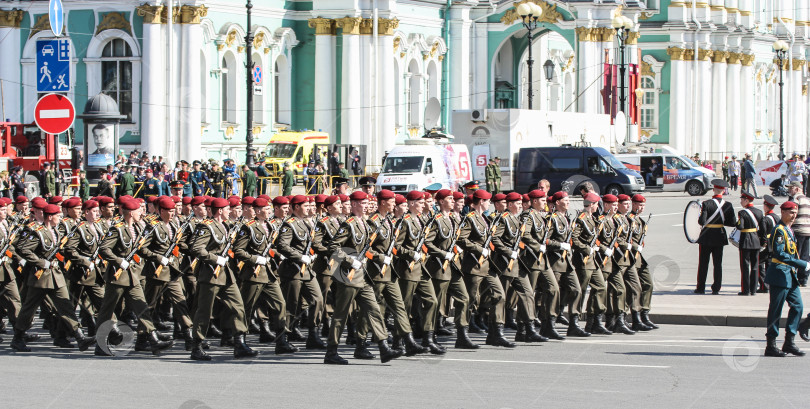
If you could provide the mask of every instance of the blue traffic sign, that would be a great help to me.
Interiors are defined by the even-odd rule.
[[[256,66],[253,70],[252,74],[254,82],[257,84],[261,84],[262,80],[262,73],[261,66]]]
[[[70,41],[67,39],[53,39],[51,40],[37,40],[36,46],[37,78],[37,92],[66,92],[70,90]]]
[[[49,7],[49,19],[51,30],[56,37],[61,36],[64,22],[64,17],[63,8],[61,0],[50,0]]]

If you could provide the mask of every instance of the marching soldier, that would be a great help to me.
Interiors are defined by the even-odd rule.
[[[334,238],[337,232],[340,222],[338,218],[342,210],[342,203],[337,195],[328,196],[324,195],[322,204],[326,214],[322,215],[316,224],[315,233],[312,247],[315,252],[315,259],[312,267],[316,275],[324,301],[328,300],[333,276],[334,261],[330,258],[331,254],[328,249],[328,245]],[[328,337],[329,327],[329,322],[332,312],[332,302],[324,302],[323,308],[320,319],[322,323],[323,327],[321,335]],[[318,198],[315,199],[317,204]]]
[[[773,209],[779,204],[771,195],[764,195],[763,210],[764,215],[762,221],[763,229],[765,233],[764,242],[759,255],[759,263],[760,261],[758,279],[759,286],[757,292],[760,293],[768,293],[767,285],[764,280],[767,267],[770,262],[770,238],[771,232],[775,226],[779,223],[780,217]]]
[[[711,287],[712,294],[719,294],[722,282],[722,265],[723,249],[728,243],[728,238],[724,226],[733,227],[737,224],[732,204],[724,201],[722,194],[729,187],[728,183],[720,179],[715,179],[711,181],[713,188],[713,195],[711,199],[702,202],[699,223],[703,228],[697,241],[699,245],[699,250],[697,286],[693,293],[700,294],[705,294],[705,287],[709,264],[709,258],[712,258],[714,269],[714,281]]]
[[[747,191],[742,190],[740,199],[743,209],[738,212],[737,226],[737,230],[740,234],[738,243],[741,273],[741,290],[738,295],[743,296],[754,295],[757,288],[759,261],[758,256],[765,236],[763,218],[762,212],[753,206],[754,195]]]
[[[426,270],[432,273],[433,284],[439,306],[445,305],[448,297],[452,298],[454,305],[454,324],[456,328],[456,337],[455,348],[466,349],[476,349],[480,347],[471,341],[468,335],[468,320],[467,313],[469,305],[469,296],[463,280],[463,276],[459,259],[458,241],[461,230],[461,221],[456,219],[451,212],[455,205],[453,194],[449,189],[443,189],[436,192],[435,199],[440,207],[435,219],[435,228],[430,230],[424,243],[428,249],[428,259],[426,263]],[[389,199],[395,199],[392,192]],[[437,326],[441,325],[437,321]]]
[[[98,207],[98,202],[94,200],[88,200],[82,205],[84,220],[80,222],[77,229],[69,237],[64,249],[65,257],[71,263],[67,273],[71,284],[69,290],[72,296],[74,307],[78,304],[85,294],[96,312],[100,311],[104,295],[104,288],[99,284],[101,281],[99,276],[102,266],[98,249],[106,234],[103,228]],[[97,327],[94,317],[85,311],[84,313],[89,315],[88,326],[88,334],[94,334]]]
[[[489,208],[492,195],[484,190],[475,190],[470,201],[471,212],[467,214],[467,222],[462,227],[459,244],[463,251],[462,270],[467,274],[464,276],[472,310],[477,307],[479,313],[489,311],[490,324],[488,329],[487,344],[511,348],[516,345],[504,338],[503,331],[505,321],[504,316],[505,292],[499,279],[490,272],[491,237],[497,225],[491,226],[489,221],[482,213]],[[485,299],[481,300],[481,293],[488,293]]]
[[[141,226],[141,206],[135,199],[123,200],[120,204],[124,219],[111,227],[100,245],[99,254],[108,264],[104,279],[105,283],[104,296],[97,321],[102,324],[113,319],[114,313],[122,297],[125,298],[127,307],[134,313],[138,320],[139,338],[146,337],[152,353],[156,355],[173,345],[173,341],[161,341],[154,325],[142,290],[140,273],[143,267],[139,257],[135,252],[148,240],[151,228]],[[109,339],[103,340],[108,344],[117,344],[122,335],[114,321]],[[113,356],[109,349],[96,345],[95,356]]]
[[[287,339],[287,309],[277,272],[272,267],[276,262],[274,258],[275,253],[274,248],[275,240],[278,236],[278,230],[273,228],[269,219],[272,209],[267,200],[263,198],[258,198],[251,202],[256,214],[256,218],[249,221],[242,227],[234,243],[234,255],[243,265],[239,274],[241,280],[240,291],[245,304],[245,312],[247,317],[252,316],[261,297],[265,300],[274,314],[274,322],[278,325],[277,336],[273,336],[269,329],[269,323],[263,318],[260,328],[260,342],[276,342],[275,354],[293,353],[299,351],[296,347],[290,344]]]
[[[615,195],[607,194],[602,197],[605,213],[605,219],[599,239],[600,243],[601,267],[607,283],[606,310],[608,315],[606,328],[611,331],[631,335],[636,333],[626,325],[625,314],[625,308],[627,299],[625,283],[622,268],[616,264],[613,257],[616,252],[621,251],[618,244],[626,227],[626,219],[617,213],[618,207],[618,199]],[[597,300],[593,299],[588,302],[595,308]]]
[[[335,301],[333,319],[324,363],[345,365],[349,362],[339,356],[337,351],[341,334],[353,301],[368,322],[372,335],[372,339],[377,342],[380,350],[380,359],[384,363],[402,356],[401,351],[391,349],[387,342],[387,332],[372,287],[367,280],[362,252],[370,244],[371,232],[362,219],[367,205],[367,195],[363,192],[358,191],[351,194],[351,204],[352,216],[342,223],[334,240],[330,243],[329,247],[340,267],[334,277]],[[346,249],[350,249],[347,254]]]
[[[528,214],[517,218],[521,211],[522,194],[512,192],[506,195],[507,212],[497,227],[493,236],[492,242],[495,249],[491,261],[490,266],[499,277],[501,283],[507,294],[512,290],[516,296],[517,312],[517,330],[515,341],[532,342],[541,342],[545,340],[530,325],[535,319],[535,304],[527,269],[520,267],[520,246],[526,230],[528,221]],[[512,310],[512,305],[506,307]]]
[[[308,334],[306,342],[307,349],[324,349],[326,346],[317,332],[323,306],[323,297],[318,283],[311,268],[314,257],[312,249],[312,242],[316,228],[311,224],[310,203],[307,197],[302,195],[296,195],[290,202],[293,216],[285,220],[281,227],[278,242],[278,251],[285,259],[278,268],[287,308],[287,325],[290,331],[297,325],[302,313],[299,301],[299,296],[303,298],[309,306],[307,321]]]
[[[647,230],[649,226],[647,222],[640,217],[644,210],[646,205],[646,198],[639,194],[632,196],[632,207],[631,216],[635,218],[638,230],[633,237],[633,242],[631,250],[634,252],[635,262],[633,267],[637,272],[640,281],[641,289],[640,301],[641,305],[640,319],[643,324],[654,329],[660,328],[650,320],[649,315],[653,290],[653,281],[649,266],[642,253]]]
[[[210,355],[206,354],[201,346],[207,332],[214,306],[214,301],[218,296],[228,313],[224,316],[229,317],[230,323],[227,327],[233,330],[234,358],[254,357],[259,353],[250,348],[245,342],[245,335],[248,331],[243,301],[236,283],[236,278],[228,263],[228,254],[233,238],[224,224],[228,216],[228,201],[222,198],[214,198],[211,203],[211,217],[197,224],[189,254],[198,261],[195,270],[198,285],[197,304],[193,320],[194,347],[191,354],[191,360],[211,361]]]
[[[0,293],[2,296],[0,303],[9,319],[9,323],[13,325],[16,321],[21,309],[21,300],[17,283],[15,272],[12,267],[12,260],[19,258],[14,247],[20,232],[22,224],[17,224],[13,226],[9,223],[7,216],[11,199],[3,198],[0,201]]]
[[[27,277],[26,286],[26,295],[14,327],[14,337],[10,347],[19,352],[30,352],[31,350],[26,344],[25,333],[32,325],[36,310],[46,297],[50,298],[56,314],[67,328],[71,329],[80,350],[85,351],[95,342],[94,338],[85,336],[78,323],[62,271],[57,265],[55,257],[60,250],[59,246],[62,239],[56,229],[61,217],[61,213],[59,207],[55,205],[46,205],[42,211],[44,216],[43,224],[25,232],[18,242],[16,249],[23,263],[23,275]]]
[[[766,274],[766,283],[769,284],[770,300],[768,312],[765,356],[784,357],[788,353],[798,356],[806,355],[795,344],[794,339],[797,332],[807,335],[808,319],[800,325],[800,321],[803,305],[797,275],[798,269],[810,270],[810,263],[800,259],[794,234],[791,228],[798,214],[798,205],[791,201],[786,201],[781,206],[781,220],[771,233],[770,244],[772,251],[772,258]],[[787,318],[785,332],[785,340],[781,351],[776,345],[776,338],[779,333],[779,326],[783,306],[786,301],[790,309]]]
[[[588,311],[588,317],[584,333],[611,334],[603,325],[602,318],[605,311],[606,287],[604,277],[595,260],[595,253],[599,250],[598,239],[604,223],[604,219],[599,220],[595,213],[598,207],[600,200],[599,196],[594,193],[587,193],[583,199],[583,206],[584,210],[574,222],[574,230],[572,235],[574,254],[573,260],[580,284],[581,294],[585,294],[587,287],[591,287],[592,310]],[[584,297],[580,297],[577,310],[581,315],[585,302]]]
[[[428,348],[432,354],[444,354],[446,350],[434,341],[434,336],[438,307],[438,302],[429,274],[424,267],[425,252],[424,247],[425,238],[432,226],[433,220],[423,221],[421,215],[425,208],[424,193],[419,191],[410,191],[406,197],[409,209],[409,213],[403,216],[402,231],[396,240],[397,256],[394,260],[394,268],[397,272],[400,287],[406,311],[413,311],[414,297],[419,297],[417,305],[421,305],[421,315],[423,335],[422,346]]]
[[[538,188],[528,193],[530,200],[531,207],[527,213],[529,218],[529,224],[523,239],[525,248],[521,257],[523,264],[529,271],[530,280],[534,285],[536,309],[540,310],[539,316],[542,316],[541,327],[545,321],[555,323],[557,316],[556,307],[559,303],[559,286],[556,278],[548,263],[546,255],[550,225],[544,218],[546,206],[546,193]],[[556,339],[562,338],[552,323],[546,331]],[[545,336],[541,335],[542,339],[549,340]],[[531,323],[530,327],[536,324]]]
[[[614,268],[620,268],[624,279],[627,301],[628,306],[631,312],[632,322],[632,329],[635,331],[648,331],[654,328],[645,324],[641,320],[641,284],[637,270],[633,267],[636,261],[635,256],[635,250],[636,245],[633,243],[634,237],[641,235],[641,227],[640,222],[633,217],[630,211],[632,208],[632,200],[630,196],[623,194],[618,196],[619,203],[618,212],[621,217],[619,221],[624,226],[618,240],[619,252],[614,252]]]

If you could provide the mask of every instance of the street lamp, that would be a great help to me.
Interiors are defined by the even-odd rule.
[[[254,37],[252,33],[251,14],[252,5],[251,0],[247,0],[246,7],[247,21],[245,42],[246,60],[246,89],[247,100],[246,151],[246,164],[251,168],[254,164],[254,160],[252,152],[254,139],[253,130],[253,73],[254,65],[252,57],[252,48]]]
[[[532,69],[534,61],[532,55],[532,31],[538,26],[538,20],[542,14],[542,8],[533,2],[527,2],[518,6],[517,10],[522,19],[522,24],[528,31],[528,51],[529,51],[527,63],[528,67],[528,108],[532,110],[532,97],[533,93],[532,88]]]
[[[629,36],[630,30],[633,28],[634,24],[632,20],[625,16],[618,15],[612,19],[612,26],[616,31],[616,35],[619,42],[620,54],[620,103],[619,110],[626,113],[625,108],[626,99],[625,90],[626,65],[625,60],[625,52],[626,42]]]
[[[543,65],[546,81],[547,79],[547,92],[548,96],[547,101],[547,110],[551,110],[550,104],[551,88],[551,82],[554,77],[554,71],[555,65],[552,60],[548,59]]]
[[[779,82],[778,84],[780,89],[779,110],[780,115],[779,118],[779,125],[780,129],[779,136],[779,160],[785,160],[784,149],[784,137],[783,114],[783,89],[784,85],[783,76],[783,65],[789,49],[789,45],[783,40],[778,40],[773,43],[773,48],[775,52],[778,63],[779,71]]]

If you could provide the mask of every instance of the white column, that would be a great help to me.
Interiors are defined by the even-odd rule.
[[[687,87],[688,71],[688,61],[672,59],[670,63],[671,67],[670,92],[671,92],[670,105],[670,117],[669,142],[675,149],[690,155],[694,153],[687,137],[689,130],[689,125],[687,121],[687,102],[689,91]]]
[[[790,154],[794,151],[801,153],[806,153],[806,144],[805,144],[807,129],[801,126],[803,119],[806,114],[803,108],[801,91],[802,85],[802,66],[798,64],[798,60],[794,60],[794,66],[790,68],[790,75],[789,79],[786,83],[786,95],[789,95],[789,100],[786,100],[786,117],[787,135],[789,135],[791,149]],[[802,54],[794,54],[794,58],[804,54],[802,50]]]
[[[343,28],[342,57],[341,100],[341,144],[360,144],[365,143],[363,136],[358,130],[363,129],[362,112],[362,88],[364,83],[362,77],[362,60],[360,52],[360,44],[361,38],[359,34],[360,18],[346,18],[338,20],[338,27]]]
[[[142,83],[143,95],[141,137],[141,147],[151,155],[159,155],[163,153],[164,158],[167,157],[167,120],[166,93],[166,43],[163,39],[162,30],[163,25],[158,23],[144,24],[143,25],[143,79]]]
[[[0,81],[2,81],[2,107],[0,121],[4,121],[9,118],[12,122],[21,122],[23,117],[20,107],[20,91],[22,87],[20,83],[22,79],[21,73],[22,67],[20,63],[21,56],[20,33],[19,27],[0,27],[0,49],[4,50],[2,59],[0,57]]]
[[[473,60],[476,68],[473,71],[474,81],[474,85],[472,89],[472,104],[471,108],[484,108],[488,107],[489,83],[488,73],[490,72],[490,60],[488,56],[488,24],[483,22],[476,23],[473,37],[475,46],[474,51],[475,58]],[[451,64],[451,72],[455,73],[455,69]],[[446,97],[450,97],[453,95],[451,91],[451,95]]]
[[[727,68],[726,101],[725,107],[727,130],[726,136],[727,146],[727,150],[738,154],[742,153],[742,150],[750,151],[751,146],[741,144],[744,138],[743,131],[743,126],[741,114],[741,95],[745,95],[749,99],[753,97],[753,93],[747,94],[741,94],[742,87],[741,80],[741,67],[739,58],[739,54],[730,55]]]
[[[310,26],[316,28],[315,45],[315,66],[320,68],[315,69],[314,129],[328,133],[333,139],[336,135],[335,76],[335,47],[334,20],[318,18],[310,20]]]
[[[181,24],[182,42],[179,47],[182,53],[181,65],[183,72],[181,79],[181,90],[178,94],[179,98],[179,115],[180,131],[176,142],[179,152],[179,158],[185,159],[198,157],[201,148],[202,96],[200,85],[200,76],[208,74],[201,72],[200,57],[203,33],[200,24]],[[245,131],[249,130],[251,125],[247,124]]]
[[[450,105],[450,111],[470,108],[470,83],[471,65],[470,56],[472,49],[470,34],[470,22],[469,18],[470,8],[466,6],[453,6],[450,10],[450,34],[448,47],[450,56],[449,64],[454,74],[445,79],[450,82],[448,101]],[[485,61],[488,59],[485,54],[478,57]],[[487,69],[482,73],[486,75]]]
[[[380,163],[384,152],[394,146],[396,138],[395,123],[395,103],[394,52],[393,35],[380,35],[379,40],[379,45],[378,60],[380,76],[378,85],[379,95],[378,112],[380,116],[378,120],[378,128],[376,131],[377,147],[376,152],[369,153],[369,159],[366,163]]]
[[[755,90],[755,72],[753,64],[753,56],[744,56],[742,62],[740,78],[741,89],[740,93],[742,96],[742,127],[741,131],[742,145],[746,150],[752,150],[755,135],[756,101],[754,100]]]
[[[700,153],[701,158],[705,158],[708,152],[717,150],[719,146],[712,143],[712,64],[708,57],[706,61],[698,61],[698,80],[697,100],[692,103],[696,105],[698,120],[695,138],[696,142],[695,151]]]
[[[710,137],[712,141],[712,155],[707,155],[705,159],[723,159],[723,155],[727,152],[726,109],[726,101],[727,66],[725,59],[726,52],[720,51],[715,51],[715,57],[713,57],[712,70],[711,90],[712,94],[711,111],[711,119],[712,125]]]
[[[592,40],[592,34],[584,33],[579,35],[579,55],[577,59],[579,70],[579,81],[577,95],[580,95],[578,102],[578,112],[589,113],[596,113],[600,112],[599,107],[601,103],[601,74],[603,71],[603,58],[600,54],[600,43]],[[583,40],[583,35],[590,36],[587,40]],[[595,80],[597,83],[590,86]],[[581,30],[594,30],[581,28]]]

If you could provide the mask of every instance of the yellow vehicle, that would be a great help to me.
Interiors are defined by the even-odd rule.
[[[283,131],[272,136],[269,142],[264,149],[266,166],[271,167],[275,173],[283,171],[283,163],[287,162],[291,164],[293,172],[297,175],[301,175],[308,163],[315,144],[326,145],[330,143],[330,139],[328,133],[313,131]],[[325,152],[320,152],[323,161]]]

